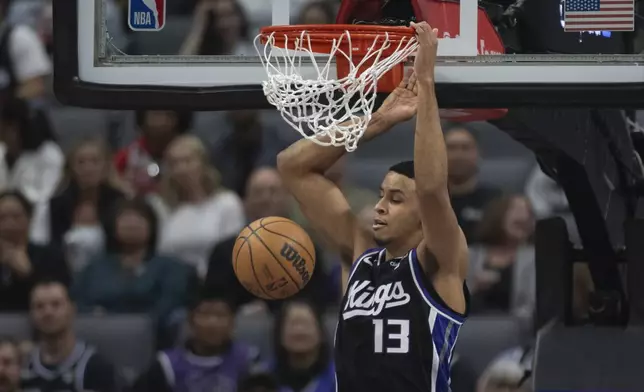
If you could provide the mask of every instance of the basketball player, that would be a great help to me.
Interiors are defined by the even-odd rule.
[[[464,282],[467,270],[468,252],[465,239],[450,204],[447,186],[447,159],[434,88],[434,69],[437,53],[437,32],[425,23],[414,24],[420,45],[415,61],[414,70],[387,99],[373,117],[362,141],[367,141],[385,132],[396,124],[410,119],[417,113],[413,162],[402,162],[391,167],[381,184],[381,199],[376,205],[372,233],[363,231],[340,190],[324,177],[324,172],[346,152],[343,148],[322,147],[307,140],[300,140],[278,155],[278,165],[287,186],[312,224],[334,244],[345,258],[353,260],[336,333],[335,360],[338,392],[430,392],[449,391],[450,363],[457,335],[468,311],[468,292]]]

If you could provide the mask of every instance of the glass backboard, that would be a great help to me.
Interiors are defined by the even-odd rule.
[[[601,0],[612,8],[601,16],[585,18],[583,24],[575,21],[575,12],[567,10],[565,0],[525,0],[515,9],[505,1],[482,3],[476,0],[447,1],[435,0],[363,0],[327,1],[323,7],[310,0],[128,0],[117,2],[110,0],[71,0],[54,2],[55,58],[56,91],[59,99],[68,104],[92,107],[115,108],[184,106],[194,110],[267,107],[260,84],[267,77],[252,44],[261,26],[310,23],[334,23],[337,15],[344,15],[347,24],[359,18],[371,7],[394,7],[387,11],[394,14],[408,12],[438,28],[441,39],[439,47],[440,63],[437,69],[437,88],[441,107],[507,107],[530,105],[638,107],[644,105],[644,70],[634,34],[626,30],[634,28],[633,1],[623,0]],[[306,77],[314,74],[311,65],[303,64],[301,73]],[[566,23],[580,29],[596,29],[570,32],[566,31]]]

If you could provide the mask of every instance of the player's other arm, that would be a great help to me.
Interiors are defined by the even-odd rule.
[[[360,226],[345,197],[339,188],[331,181],[325,177],[325,172],[347,152],[343,147],[321,146],[305,139],[296,142],[279,154],[277,158],[277,165],[285,185],[297,201],[303,213],[314,229],[322,235],[340,252],[343,261],[350,263],[359,255],[369,248],[373,246],[372,239]],[[392,124],[381,114],[375,112],[361,141],[367,141],[391,128]]]
[[[418,195],[424,238],[418,249],[418,256],[426,272],[432,272],[432,279],[436,290],[446,304],[458,312],[465,312],[465,300],[463,290],[463,282],[467,272],[468,254],[466,241],[450,203],[447,184],[447,156],[443,133],[441,127],[437,101],[434,88],[434,70],[438,43],[436,31],[426,23],[414,24],[417,31],[420,46],[415,62],[415,69],[417,80],[419,107],[415,134],[414,151],[416,190]],[[434,273],[431,262],[435,257],[437,269]]]

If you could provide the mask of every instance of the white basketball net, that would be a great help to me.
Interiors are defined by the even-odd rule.
[[[359,140],[363,135],[371,118],[376,96],[377,81],[385,73],[417,51],[418,45],[415,36],[400,40],[394,53],[387,58],[382,53],[394,44],[387,33],[375,38],[367,53],[359,63],[353,65],[351,38],[349,31],[344,32],[332,42],[329,56],[324,60],[326,64],[318,64],[311,45],[311,37],[307,31],[302,31],[299,37],[292,42],[285,37],[285,47],[294,47],[294,51],[275,46],[275,36],[282,33],[271,33],[265,45],[260,42],[261,34],[255,40],[255,46],[269,79],[263,82],[263,90],[269,102],[279,110],[284,120],[300,133],[303,137],[323,146],[344,146],[348,152],[355,150]],[[340,80],[332,71],[336,54],[342,56],[348,60],[350,68],[348,75]],[[305,79],[301,73],[303,57],[308,57],[316,74],[312,79]],[[374,64],[358,75],[359,71],[362,66],[370,63]]]

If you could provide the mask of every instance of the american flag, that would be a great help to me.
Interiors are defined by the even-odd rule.
[[[634,31],[634,0],[565,0],[564,19],[565,25],[564,30],[567,31]]]

